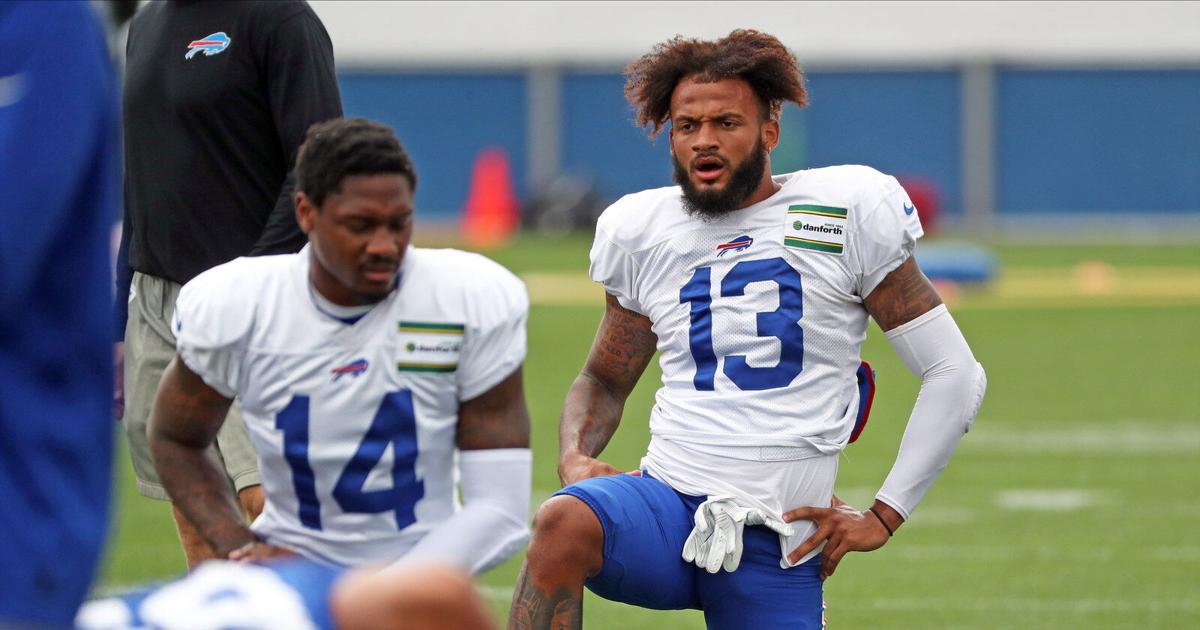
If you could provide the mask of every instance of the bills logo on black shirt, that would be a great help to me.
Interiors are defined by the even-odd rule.
[[[185,56],[185,59],[191,59],[197,54],[202,52],[207,56],[212,56],[222,52],[230,45],[231,40],[225,32],[216,32],[206,37],[192,41],[188,46],[188,51]]]

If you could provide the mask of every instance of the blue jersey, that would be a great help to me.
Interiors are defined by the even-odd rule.
[[[112,425],[110,234],[117,217],[119,177],[115,83],[103,31],[88,3],[7,2],[0,4],[0,536],[4,549],[0,563],[0,624],[67,627],[88,590],[107,531],[111,463]]]
[[[168,630],[179,627],[182,619],[190,630],[222,630],[228,628],[247,630],[334,630],[329,609],[329,595],[334,584],[344,571],[302,559],[293,559],[262,565],[245,564],[226,561],[205,562],[191,574],[177,581],[85,604],[76,621],[76,630],[136,630],[147,629]]]

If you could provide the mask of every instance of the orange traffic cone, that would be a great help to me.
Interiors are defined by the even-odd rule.
[[[514,192],[509,161],[503,149],[489,146],[479,153],[474,165],[468,196],[464,210],[462,226],[464,237],[470,246],[484,249],[497,247],[509,242],[519,223],[519,204]]]

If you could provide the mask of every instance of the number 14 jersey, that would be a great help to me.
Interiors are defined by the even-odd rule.
[[[359,318],[340,318],[315,296],[308,277],[311,253],[237,259],[201,274],[182,289],[174,320],[178,353],[187,365],[222,395],[239,398],[248,433],[256,449],[267,502],[252,528],[262,538],[327,563],[348,566],[396,560],[455,510],[455,442],[459,404],[491,389],[520,365],[525,357],[528,299],[522,282],[499,265],[477,254],[410,247],[404,257],[397,289]]]
[[[705,452],[740,451],[748,447],[779,448],[799,456],[837,453],[845,446],[853,428],[859,398],[855,375],[868,320],[862,299],[909,256],[922,230],[912,202],[895,179],[863,166],[840,166],[802,171],[775,177],[779,190],[761,202],[714,219],[691,216],[683,208],[680,187],[662,188],[629,195],[609,207],[599,220],[591,257],[591,275],[626,308],[648,316],[658,339],[663,381],[650,420],[651,438],[701,447]]]

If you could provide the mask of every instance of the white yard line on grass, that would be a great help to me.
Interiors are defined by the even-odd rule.
[[[1077,511],[1107,502],[1102,492],[1075,488],[1024,488],[1022,489],[1008,489],[997,492],[994,501],[996,506],[1005,510],[1028,511]]]
[[[1049,613],[1096,614],[1107,613],[1200,613],[1200,601],[1189,599],[1162,599],[1132,600],[1084,598],[1075,599],[1061,598],[1036,598],[1006,597],[990,598],[982,593],[973,593],[969,596],[954,597],[888,598],[869,598],[855,601],[854,605],[873,609],[895,611],[962,610],[976,612]],[[828,611],[831,617],[836,616],[836,609]]]
[[[916,562],[952,562],[963,565],[975,563],[984,564],[1008,563],[1023,565],[1031,561],[1050,562],[1074,566],[1094,564],[1107,565],[1128,556],[1128,550],[1123,548],[1086,546],[1082,547],[1066,547],[1055,545],[1039,545],[983,546],[975,544],[953,544],[929,542],[907,542],[902,545],[889,545],[882,551],[888,558]],[[1146,550],[1146,554],[1153,556],[1170,552],[1172,548],[1160,547]]]
[[[1162,548],[1152,549],[1148,551],[1148,555],[1155,560],[1167,563],[1178,563],[1183,562],[1200,563],[1200,547],[1170,547],[1168,548]]]
[[[1078,454],[1120,456],[1126,454],[1189,454],[1200,455],[1200,420],[1127,420],[1088,423],[1036,422],[1022,421],[1018,424],[1002,424],[998,421],[977,424],[963,440],[961,448],[965,450],[1012,454]]]

